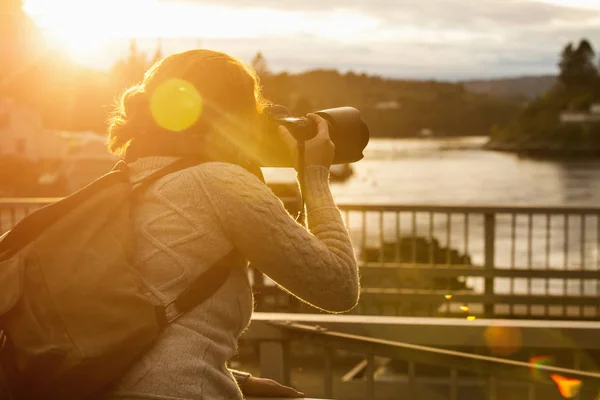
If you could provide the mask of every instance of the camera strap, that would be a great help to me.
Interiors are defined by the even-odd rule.
[[[304,197],[305,181],[305,140],[299,139],[301,140],[297,140],[298,160],[298,179],[300,186],[300,209],[297,216],[296,221],[300,223],[301,225],[306,226],[305,205]]]

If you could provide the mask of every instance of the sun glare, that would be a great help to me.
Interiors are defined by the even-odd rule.
[[[574,8],[580,8],[596,10],[600,10],[600,2],[597,0],[538,0],[536,1],[562,6]]]
[[[47,35],[62,47],[77,61],[89,64],[102,48],[117,40],[136,38],[232,39],[243,38],[288,37],[292,35],[310,35],[341,42],[354,42],[366,37],[369,32],[373,32],[380,26],[377,19],[344,10],[302,12],[280,10],[272,8],[228,7],[182,2],[163,2],[155,0],[56,0],[51,2],[47,0],[27,0],[24,5],[25,10]]]

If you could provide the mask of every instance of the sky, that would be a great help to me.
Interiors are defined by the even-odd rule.
[[[559,53],[566,43],[586,37],[600,50],[600,0],[255,0],[25,0],[24,9],[45,33],[51,42],[67,51],[73,59],[86,65],[105,69],[127,53],[129,38],[137,38],[140,49],[153,54],[160,37],[164,54],[200,47],[224,51],[249,62],[258,50],[263,53],[271,70],[297,72],[317,68],[328,68],[400,78],[454,80],[547,74],[556,74]]]

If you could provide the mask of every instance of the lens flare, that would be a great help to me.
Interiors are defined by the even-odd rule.
[[[551,377],[556,384],[558,388],[561,395],[566,398],[569,399],[576,397],[579,393],[581,389],[582,385],[582,381],[577,379],[563,377],[562,375],[552,374]]]
[[[543,369],[539,368],[539,366],[548,366],[554,364],[554,358],[544,355],[540,356],[531,357],[529,361],[530,364],[534,364],[534,367],[532,367],[531,372],[532,377],[536,380],[543,381],[547,381],[546,376]]]
[[[204,105],[201,95],[193,84],[183,79],[169,79],[158,86],[151,95],[150,104],[150,110],[154,120],[160,127],[173,132],[179,132],[189,128],[195,124],[201,116]]]
[[[468,312],[470,310],[469,306],[463,305],[464,306],[460,306],[460,310],[464,312]]]
[[[521,332],[518,328],[502,326],[496,326],[491,326],[486,329],[484,333],[484,340],[488,349],[489,349],[491,353],[497,356],[509,356],[520,350],[522,345],[522,339]]]
[[[447,300],[451,300],[453,296],[451,294],[447,294],[443,297]]]
[[[476,318],[476,316],[468,316],[466,319],[469,321],[474,321]]]

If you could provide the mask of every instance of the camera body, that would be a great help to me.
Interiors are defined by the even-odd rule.
[[[370,136],[369,130],[357,109],[352,107],[340,107],[314,112],[328,122],[330,137],[335,146],[335,153],[333,164],[346,164],[358,161],[364,157],[363,152],[368,143]],[[287,109],[282,106],[276,105],[265,109],[266,124],[265,133],[265,142],[262,147],[263,151],[261,158],[264,167],[295,167],[289,158],[285,144],[278,134],[277,130],[280,125],[286,127],[298,142],[313,139],[317,134],[317,126],[312,120],[305,117],[292,117]]]

